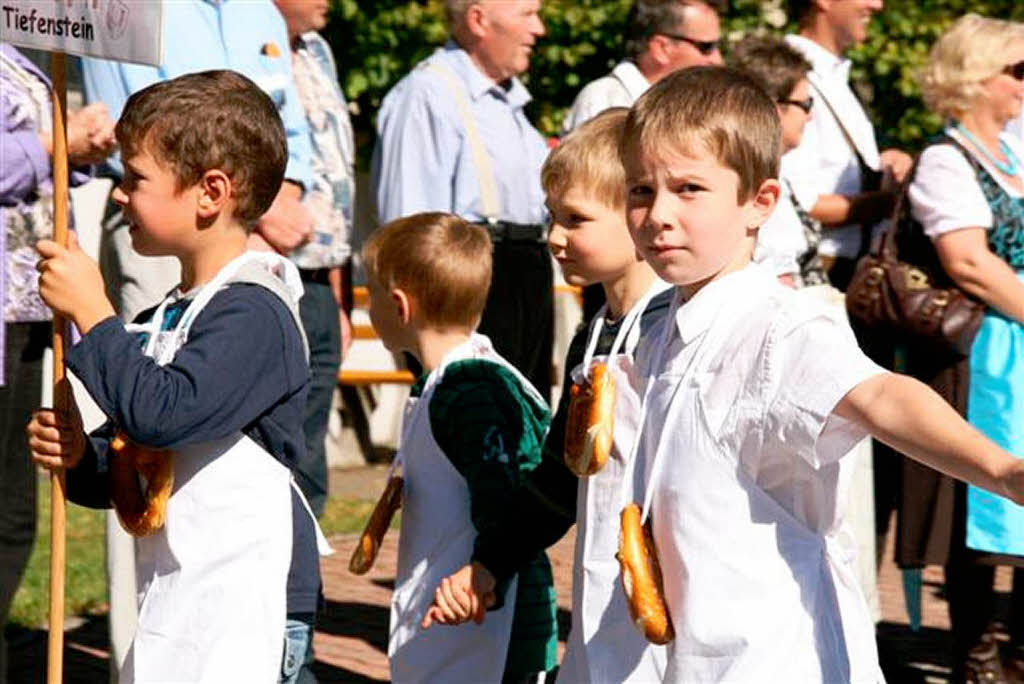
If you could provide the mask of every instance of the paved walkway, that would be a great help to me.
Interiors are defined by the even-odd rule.
[[[350,575],[346,566],[357,536],[345,534],[331,539],[337,554],[322,561],[327,608],[319,623],[315,641],[316,657],[315,673],[322,682],[384,682],[388,680],[386,653],[387,641],[388,605],[396,568],[396,531],[389,532],[375,566],[365,577]],[[946,682],[949,671],[949,624],[945,601],[941,597],[942,569],[930,566],[924,573],[922,629],[916,633],[909,631],[899,572],[890,559],[882,565],[879,581],[882,617],[879,627],[880,652],[888,680],[893,684],[924,682]],[[67,635],[65,682],[105,682],[108,661],[105,616],[73,620]],[[45,669],[45,631],[21,631],[8,635],[12,639],[10,684],[42,682]],[[563,650],[570,619],[571,566],[574,536],[572,532],[549,551],[554,571],[559,606],[560,634]],[[332,477],[332,491],[337,494],[367,498],[382,489],[384,468],[369,468]],[[1001,571],[997,585],[1004,592],[1009,591],[1009,572]],[[891,548],[885,558],[892,558]]]

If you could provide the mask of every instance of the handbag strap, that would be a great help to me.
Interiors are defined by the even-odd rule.
[[[872,256],[884,262],[894,263],[898,261],[896,243],[897,238],[906,223],[904,213],[909,208],[908,195],[910,186],[914,180],[920,159],[920,155],[915,159],[911,168],[904,180],[901,184],[891,216],[877,248],[869,251]]]

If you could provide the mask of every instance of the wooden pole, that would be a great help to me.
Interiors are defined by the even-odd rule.
[[[50,588],[48,657],[47,680],[49,684],[60,684],[63,680],[63,662],[66,542],[65,527],[66,523],[65,474],[63,468],[51,471]],[[52,54],[51,73],[53,84],[52,161],[54,192],[54,240],[65,247],[68,243],[68,204],[69,172],[65,116],[66,108],[66,83],[65,54],[56,52]],[[69,407],[64,360],[66,329],[66,320],[61,316],[55,314],[53,322],[53,397],[55,409],[59,412],[66,412]]]

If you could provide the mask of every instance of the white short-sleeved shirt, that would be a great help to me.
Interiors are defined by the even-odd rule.
[[[783,182],[782,193],[772,214],[759,230],[753,260],[757,263],[763,264],[777,276],[801,273],[797,258],[808,250],[808,245],[803,226],[794,206],[788,183]]]
[[[807,123],[801,143],[783,156],[783,172],[792,184],[800,205],[811,210],[821,195],[836,194],[850,196],[862,193],[861,169],[852,142],[868,166],[876,170],[880,168],[879,154],[872,124],[848,83],[851,61],[835,55],[813,41],[798,35],[788,35],[785,39],[789,45],[803,54],[813,67],[808,76],[816,102],[811,119]],[[852,225],[826,230],[819,245],[819,251],[822,255],[853,257],[857,255],[861,240],[860,226]],[[827,99],[832,108],[819,100]]]
[[[610,73],[589,83],[583,87],[576,97],[570,110],[563,121],[563,129],[565,133],[570,132],[584,122],[592,118],[601,112],[613,107],[630,107],[651,86],[634,62],[624,59]]]
[[[851,389],[882,370],[862,354],[842,313],[782,286],[766,268],[752,266],[707,284],[664,325],[644,338],[637,360],[649,386],[638,460],[646,475],[654,538],[665,580],[665,595],[677,637],[669,646],[668,682],[883,681],[877,660],[873,623],[855,575],[855,543],[843,522],[853,465],[840,458],[867,434],[862,428],[833,414],[834,407]]]
[[[945,233],[970,227],[993,228],[993,217],[989,205],[977,180],[977,175],[961,150],[950,143],[929,146],[922,152],[914,178],[908,190],[912,215],[922,226],[926,234],[933,239]],[[984,156],[974,156],[1011,197],[1021,198],[1021,193],[1007,183]],[[1024,158],[1024,145],[1019,138],[1007,131],[1000,136],[1020,160]],[[959,132],[951,128],[944,131],[973,153],[970,146]]]

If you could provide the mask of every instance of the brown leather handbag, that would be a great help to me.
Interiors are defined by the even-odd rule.
[[[918,222],[912,218],[907,193],[916,169],[916,163],[903,186],[890,222],[879,244],[858,261],[855,272],[846,292],[846,308],[853,324],[873,332],[891,335],[910,344],[927,345],[968,355],[987,307],[957,287],[945,272],[931,242]]]

